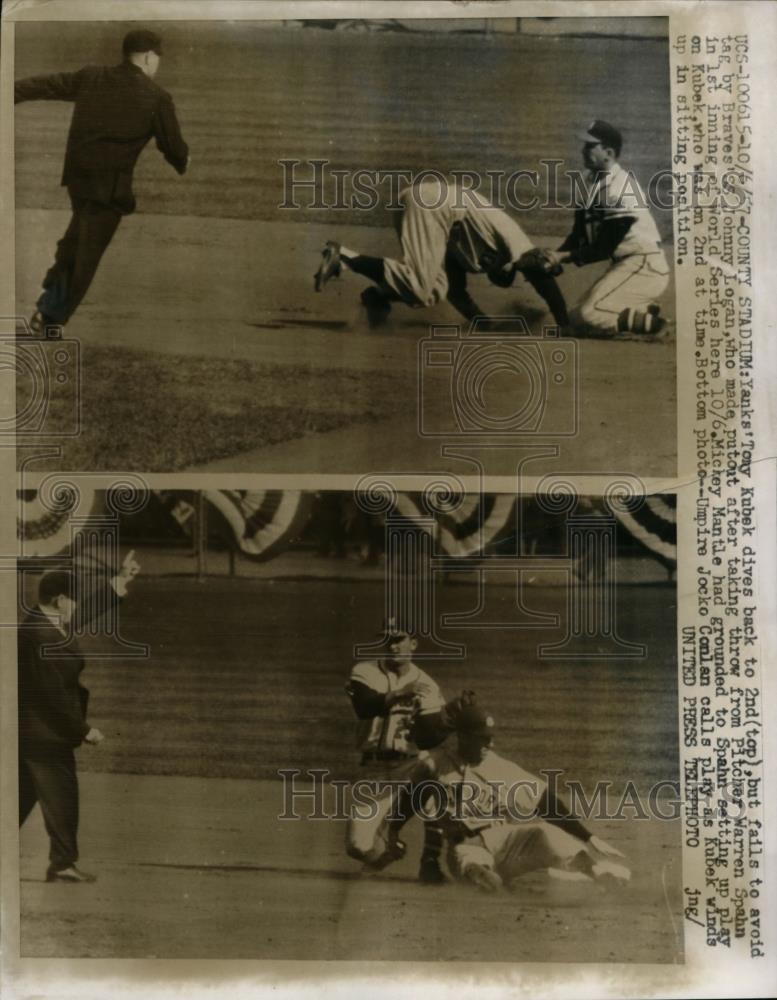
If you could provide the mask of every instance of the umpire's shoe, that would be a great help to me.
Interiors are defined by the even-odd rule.
[[[33,334],[40,337],[61,335],[62,329],[62,325],[55,322],[38,310],[36,310],[33,314],[29,322],[29,327]]]
[[[336,242],[328,240],[322,252],[322,261],[314,277],[315,292],[320,292],[330,279],[339,277],[341,273],[341,268],[340,245]]]
[[[63,869],[55,869],[51,867],[47,870],[46,877],[46,882],[85,883],[91,883],[96,881],[96,876],[82,871],[74,865],[71,865]]]
[[[370,329],[375,329],[385,324],[389,316],[391,309],[390,303],[377,287],[371,285],[361,293],[361,301],[366,310],[368,322]]]

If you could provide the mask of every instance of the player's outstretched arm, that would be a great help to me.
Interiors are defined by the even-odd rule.
[[[51,75],[27,78],[15,82],[14,89],[14,103],[16,104],[28,101],[41,100],[75,101],[78,93],[81,78],[79,73],[63,73]]]
[[[584,842],[588,843],[594,838],[581,821],[576,818],[566,804],[547,787],[538,805],[537,813],[540,818],[559,827],[571,835]]]
[[[189,147],[182,137],[172,97],[165,92],[161,100],[154,118],[154,131],[157,147],[169,164],[181,175],[185,174],[189,161]]]

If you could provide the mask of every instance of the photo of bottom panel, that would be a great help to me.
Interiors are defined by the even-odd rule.
[[[21,952],[24,957],[202,958],[660,963],[683,962],[676,644],[675,497],[408,493],[383,486],[363,492],[47,488],[19,494],[19,716]]]

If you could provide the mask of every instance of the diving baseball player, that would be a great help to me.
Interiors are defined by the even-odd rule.
[[[668,330],[656,300],[665,290],[669,280],[669,271],[658,230],[648,208],[645,195],[634,176],[618,164],[623,139],[619,130],[603,120],[595,120],[582,137],[584,143],[582,152],[590,186],[582,203],[576,210],[572,232],[557,251],[544,251],[547,272],[556,276],[565,262],[581,266],[609,259],[610,267],[570,315],[571,333],[625,339],[659,340]]]
[[[357,744],[360,751],[360,778],[365,780],[403,782],[430,748],[439,745],[451,731],[447,718],[447,708],[440,688],[432,678],[411,661],[417,640],[409,633],[390,622],[387,631],[387,656],[375,660],[358,662],[352,669],[346,690],[357,718]],[[404,856],[405,847],[389,820],[397,793],[394,788],[378,789],[363,807],[355,806],[346,828],[346,849],[348,854],[375,871]],[[438,864],[443,837],[437,824],[427,822],[419,875],[421,881],[434,883],[446,880]],[[471,693],[465,692],[452,706],[467,701]]]
[[[448,864],[452,875],[490,893],[504,887],[515,888],[514,881],[526,873],[543,869],[557,879],[588,881],[606,876],[624,882],[630,879],[629,869],[608,859],[623,856],[617,849],[589,832],[555,796],[545,779],[536,777],[492,751],[494,720],[474,702],[461,708],[454,719],[458,744],[436,748],[420,761],[411,777],[413,788],[436,790],[425,798],[424,811],[440,822],[448,843]],[[393,827],[398,830],[408,813],[406,794]]]
[[[429,307],[446,298],[468,321],[485,315],[467,290],[467,274],[486,273],[493,284],[509,288],[519,270],[546,302],[557,324],[566,327],[568,320],[564,299],[553,275],[529,254],[533,244],[515,221],[475,192],[444,181],[435,179],[421,181],[403,190],[399,196],[402,207],[397,223],[403,256],[399,259],[368,256],[333,241],[328,241],[323,251],[323,260],[315,276],[315,289],[320,292],[329,280],[340,275],[342,264],[374,283],[362,293],[361,300],[366,308],[370,328],[380,326],[388,318],[392,302],[400,301],[414,307]]]

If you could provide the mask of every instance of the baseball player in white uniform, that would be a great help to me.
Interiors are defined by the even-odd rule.
[[[390,623],[387,629],[387,656],[357,663],[352,669],[346,690],[358,720],[356,736],[360,757],[360,779],[400,783],[407,780],[420,760],[426,757],[429,748],[439,745],[449,735],[448,710],[438,683],[411,661],[417,640],[406,631]],[[346,849],[348,854],[374,870],[379,870],[405,855],[405,844],[397,837],[398,827],[388,821],[398,794],[393,786],[375,796],[366,796],[364,806],[355,803],[346,827]],[[445,880],[438,862],[443,836],[437,824],[428,822],[425,826],[425,840],[419,875],[421,881],[433,883]]]
[[[485,315],[467,291],[467,273],[486,273],[492,282],[501,287],[510,287],[518,269],[547,303],[557,324],[564,326],[568,321],[564,299],[552,275],[532,261],[525,267],[518,262],[534,247],[519,225],[509,216],[477,193],[440,178],[417,182],[400,192],[401,212],[396,219],[402,250],[402,259],[367,256],[333,241],[328,241],[323,251],[323,260],[315,276],[315,289],[320,292],[329,280],[340,275],[342,264],[374,282],[361,295],[371,327],[379,326],[388,318],[392,302],[401,301],[412,307],[428,307],[446,299],[468,320]]]
[[[655,300],[665,291],[669,281],[669,269],[661,244],[661,238],[647,204],[646,197],[635,177],[618,163],[623,141],[620,131],[605,121],[595,120],[583,135],[583,159],[588,171],[589,186],[583,203],[576,209],[573,230],[558,250],[547,252],[549,269],[568,263],[580,266],[608,259],[612,262],[606,273],[596,282],[582,302],[570,314],[572,331],[608,337],[620,336],[629,339],[657,339],[666,332],[666,323]]]
[[[624,882],[630,879],[629,869],[609,859],[624,856],[616,848],[590,833],[551,791],[546,780],[535,776],[492,751],[494,720],[475,703],[461,708],[456,719],[457,746],[446,745],[430,752],[417,766],[411,778],[416,789],[426,782],[435,785],[439,793],[427,797],[425,810],[439,818],[449,845],[448,862],[452,875],[490,893],[504,887],[515,888],[514,881],[526,873],[544,869],[551,876],[563,880],[588,881],[606,876]],[[406,804],[398,810],[405,815]]]

